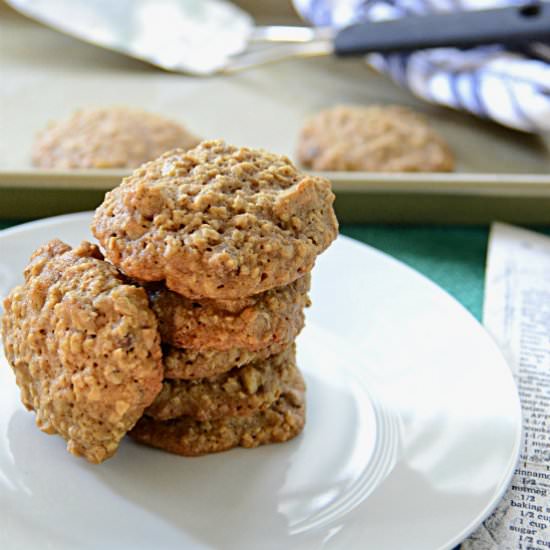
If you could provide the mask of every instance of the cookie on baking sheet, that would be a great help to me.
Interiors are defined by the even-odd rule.
[[[288,349],[279,354],[262,361],[258,361],[211,378],[195,380],[165,380],[162,390],[153,403],[144,413],[157,420],[166,420],[183,416],[190,416],[200,420],[212,420],[226,416],[247,416],[267,408],[280,397],[283,390],[296,375],[295,346],[291,345]]]
[[[310,286],[310,275],[309,273],[286,286],[269,290],[257,295],[235,300],[192,300],[170,291],[163,286],[149,292],[151,307],[157,315],[162,342],[178,347],[199,350],[204,349],[222,351],[238,348],[255,351],[279,342],[290,343],[304,326],[304,308],[311,305],[307,294]]]
[[[192,418],[183,416],[172,420],[160,421],[144,416],[129,434],[137,442],[158,448],[169,452],[186,456],[195,456],[224,451],[237,446],[252,448],[264,444],[282,442],[292,439],[302,431],[305,423],[305,386],[302,376],[296,368],[295,378],[284,391],[280,398],[269,408],[251,416],[229,416],[215,420],[202,422]]]
[[[446,172],[454,170],[454,157],[444,139],[431,128],[426,118],[408,108],[394,105],[383,106],[375,105],[367,107],[353,106],[339,106],[321,111],[306,121],[300,133],[297,149],[297,158],[304,167],[320,171],[422,172]]]
[[[171,151],[137,169],[117,187],[109,192],[96,212],[92,226],[93,232],[103,246],[107,258],[130,276],[142,281],[165,281],[168,288],[189,298],[237,299],[289,284],[311,270],[317,256],[336,238],[338,226],[332,207],[334,199],[329,180],[302,173],[295,168],[288,158],[263,151],[230,146],[221,141],[206,141],[190,151],[177,150]]]
[[[183,349],[170,346],[164,346],[164,375],[166,379],[179,379],[190,380],[217,376],[230,370],[250,363],[264,360],[273,355],[280,353],[288,346],[288,342],[278,342],[256,351],[239,348],[233,348],[227,351]]]
[[[125,433],[133,426],[160,391],[163,374],[161,351],[156,318],[148,306],[147,295],[143,289],[127,284],[114,266],[104,261],[97,247],[86,242],[73,249],[59,240],[55,240],[37,249],[25,271],[25,282],[12,290],[4,302],[2,329],[5,355],[15,374],[23,405],[36,412],[36,423],[40,429],[51,434],[56,433],[65,438],[69,452],[98,464],[113,455]]]
[[[64,120],[52,123],[36,137],[32,152],[32,161],[35,166],[43,168],[67,169],[90,168],[134,168],[157,157],[167,150],[179,147],[185,149],[194,147],[200,140],[191,134],[181,125],[158,115],[139,110],[122,107],[109,107],[105,108],[91,108],[79,110]]]

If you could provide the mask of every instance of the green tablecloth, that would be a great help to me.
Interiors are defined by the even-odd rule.
[[[460,301],[476,318],[480,319],[482,306],[484,269],[488,232],[487,228],[454,226],[450,227],[378,225],[344,225],[340,228],[342,233],[375,247],[399,259],[430,278]],[[8,227],[15,222],[0,221],[0,229]]]

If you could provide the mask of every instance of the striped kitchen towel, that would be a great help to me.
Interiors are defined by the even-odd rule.
[[[498,44],[467,49],[441,48],[394,54],[369,54],[366,60],[378,70],[387,74],[395,81],[425,100],[468,111],[479,116],[492,119],[506,126],[534,133],[550,132],[550,44],[533,43],[519,49],[507,48]],[[295,7],[305,19],[318,26],[342,27],[365,20],[379,20],[455,10],[484,9],[514,5],[524,5],[526,1],[512,0],[294,0]]]

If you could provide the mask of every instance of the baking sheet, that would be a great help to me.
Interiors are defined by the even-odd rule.
[[[65,117],[79,107],[120,104],[144,108],[183,122],[191,130],[204,138],[222,138],[234,144],[261,147],[293,157],[298,131],[305,117],[321,108],[340,103],[398,103],[407,105],[425,113],[450,144],[458,159],[457,174],[416,175],[330,174],[338,195],[340,215],[350,221],[384,220],[413,221],[427,215],[425,211],[408,214],[406,195],[432,196],[444,193],[448,203],[450,190],[457,188],[460,194],[479,198],[481,187],[467,183],[481,181],[489,174],[499,174],[501,182],[508,183],[508,200],[511,192],[520,200],[525,184],[534,183],[541,199],[550,194],[550,157],[545,140],[506,129],[461,113],[423,103],[367,67],[361,60],[339,60],[328,58],[288,61],[229,76],[201,78],[163,72],[146,64],[78,41],[37,24],[21,16],[2,3],[0,7],[0,216],[30,217],[92,207],[102,196],[101,186],[113,184],[92,173],[66,178],[33,169],[30,164],[30,149],[35,134],[51,120]],[[241,1],[260,21],[293,22],[289,2],[262,2]],[[397,214],[378,201],[374,212],[357,208],[355,200],[359,195],[399,198],[402,204]],[[46,209],[45,190],[54,190],[55,200]],[[491,201],[499,197],[499,179],[492,184]],[[355,206],[353,215],[343,206],[346,202]],[[29,190],[41,189],[40,201]],[[68,198],[72,190],[81,197]],[[340,200],[345,195],[356,197],[349,200]],[[429,215],[421,221],[433,221]],[[111,174],[116,179],[124,173]]]

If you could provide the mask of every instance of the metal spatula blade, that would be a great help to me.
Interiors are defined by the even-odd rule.
[[[199,75],[211,74],[224,68],[231,56],[245,50],[254,27],[254,22],[251,16],[233,4],[218,0],[5,0],[22,13],[60,31],[90,43],[135,57],[171,71],[182,71]]]
[[[339,56],[362,55],[371,52],[388,53],[428,48],[455,47],[461,48],[496,43],[511,45],[537,42],[550,43],[550,2],[493,9],[430,14],[376,22],[368,21],[340,29],[274,26],[270,27],[255,27],[253,19],[244,11],[224,0],[5,0],[18,10],[57,29],[92,43],[144,60],[168,70],[185,72],[200,75],[241,70],[286,58],[334,54]]]

